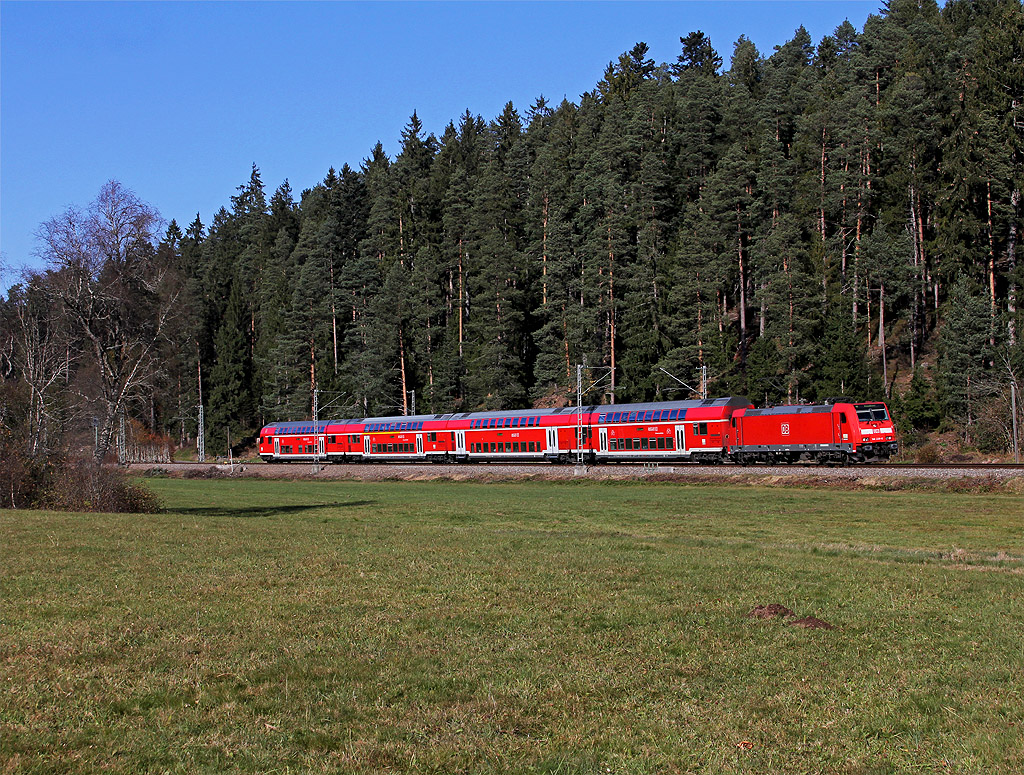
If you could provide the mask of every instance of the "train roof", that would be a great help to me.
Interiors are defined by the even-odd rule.
[[[328,420],[317,421],[317,432],[324,432],[327,425],[403,424],[408,429],[413,423],[420,424],[427,422],[469,419],[510,418],[519,417],[545,417],[576,414],[578,407],[574,405],[556,408],[497,410],[430,414],[404,415]],[[582,407],[584,413],[615,411],[622,412],[661,410],[735,407],[742,408],[751,405],[746,397],[731,396],[719,398],[618,404],[586,405]],[[311,419],[307,421],[270,423],[264,429],[272,428],[278,433],[312,433],[314,425]],[[800,410],[808,407],[793,407]],[[820,409],[827,412],[827,406]]]
[[[330,422],[322,420],[315,424],[316,429],[314,432],[314,424],[312,420],[307,421],[287,422],[270,423],[263,429],[273,428],[278,433],[288,433],[292,434],[305,433],[322,433]]]
[[[759,416],[782,415],[828,413],[833,412],[834,404],[825,404],[823,405],[788,405],[769,407],[758,409],[747,409],[744,414],[746,417]]]

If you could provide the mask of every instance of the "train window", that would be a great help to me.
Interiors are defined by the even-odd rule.
[[[674,441],[672,437],[666,437],[665,442],[665,450],[674,450]]]
[[[517,442],[513,442],[513,447],[512,451],[515,453],[519,453],[519,443]]]
[[[641,449],[646,451],[649,447],[649,441],[647,437],[641,439]]]
[[[847,421],[846,415],[845,412],[841,412],[839,415],[840,422],[842,423],[846,423]]]
[[[613,438],[609,440],[609,448],[612,452],[613,451],[617,450],[617,443],[618,439]]]
[[[656,439],[654,439],[656,449],[660,450],[664,450],[664,437],[659,437]]]
[[[327,442],[332,444],[336,443],[336,436],[328,436],[327,438]]]

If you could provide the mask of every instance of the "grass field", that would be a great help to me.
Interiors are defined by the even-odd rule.
[[[1024,504],[1019,496],[631,484],[194,481],[167,479],[148,482],[168,506],[165,514],[136,516],[0,511],[0,772],[547,772],[552,773],[745,772],[1024,772]],[[809,630],[744,616],[759,603],[777,603],[833,623],[836,630]]]

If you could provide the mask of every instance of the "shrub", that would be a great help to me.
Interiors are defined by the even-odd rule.
[[[186,469],[182,475],[182,478],[189,479],[217,479],[225,477],[225,473],[215,466],[208,466],[201,468],[198,467]]]
[[[44,464],[29,457],[25,452],[25,443],[10,432],[0,429],[0,508],[29,508],[37,496],[44,474],[45,468]]]
[[[942,461],[941,451],[937,445],[933,443],[927,443],[916,451],[915,458],[915,462],[922,464],[934,464]]]
[[[85,512],[152,513],[160,510],[160,503],[154,494],[147,488],[131,484],[121,470],[107,466],[102,466],[89,459],[67,459],[62,467],[53,467],[36,505],[45,508],[62,511]]]

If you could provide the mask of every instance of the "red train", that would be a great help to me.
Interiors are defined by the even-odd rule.
[[[368,418],[345,420],[274,423],[260,431],[259,452],[265,461],[385,462],[394,461],[470,462],[533,461],[570,462],[581,456],[588,463],[619,461],[640,462],[756,463],[761,462],[865,463],[885,460],[898,451],[893,422],[885,404],[836,402],[810,406],[785,406],[757,409],[744,397],[728,397],[715,399],[543,409]]]

